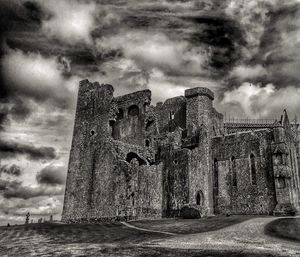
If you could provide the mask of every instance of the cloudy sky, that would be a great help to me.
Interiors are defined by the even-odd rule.
[[[78,81],[84,78],[114,85],[116,95],[148,88],[152,90],[154,104],[169,97],[183,94],[185,89],[197,86],[206,86],[216,93],[215,105],[222,112],[233,117],[264,118],[279,117],[283,109],[287,109],[291,119],[300,112],[300,50],[300,1],[294,0],[142,0],[0,0],[0,224],[24,222],[24,215],[29,211],[34,219],[53,215],[58,220],[61,214],[65,179],[72,133]]]

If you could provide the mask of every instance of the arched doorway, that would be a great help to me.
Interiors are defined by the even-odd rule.
[[[196,194],[196,205],[202,206],[204,203],[204,196],[202,191],[200,189]]]

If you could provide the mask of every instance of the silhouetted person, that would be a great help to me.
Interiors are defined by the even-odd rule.
[[[10,224],[8,222],[7,227],[10,227]]]
[[[26,217],[25,224],[29,224],[30,213],[28,212],[26,215]]]

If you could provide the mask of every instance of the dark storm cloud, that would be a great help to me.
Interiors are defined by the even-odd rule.
[[[44,196],[48,196],[61,195],[63,192],[63,187],[50,187],[45,185],[36,187],[24,186],[22,182],[21,181],[13,180],[14,181],[0,179],[0,192],[3,197],[7,199],[13,198],[28,199],[36,197]]]
[[[2,173],[18,177],[19,176],[21,175],[22,171],[20,167],[18,165],[15,164],[11,165],[4,165],[0,167],[0,176],[1,174]]]
[[[274,92],[268,97],[271,99],[281,95],[284,99],[275,106],[265,99],[262,102],[268,103],[268,106],[255,104],[261,113],[262,109],[269,110],[263,112],[268,113],[274,113],[284,106],[292,111],[293,115],[299,113],[299,106],[296,101],[289,101],[295,97],[298,97],[298,90],[300,79],[299,71],[300,67],[300,56],[299,51],[300,45],[299,41],[300,33],[300,3],[295,1],[262,1],[260,6],[255,1],[252,1],[251,5],[257,5],[254,11],[243,8],[247,11],[240,12],[244,14],[240,21],[244,25],[248,40],[252,38],[252,44],[246,49],[247,54],[244,54],[236,67],[234,67],[230,75],[225,81],[229,88],[243,87],[245,83],[257,85],[258,92],[264,92],[268,85],[272,85]],[[258,99],[262,93],[259,93],[255,99]]]
[[[260,50],[257,56],[255,56],[254,61],[263,63],[264,67],[268,70],[267,82],[271,82],[275,84],[279,87],[284,87],[287,85],[299,85],[300,79],[299,71],[300,65],[300,55],[299,51],[300,45],[299,41],[300,33],[300,3],[294,3],[296,4],[284,5],[273,9],[269,14],[269,21],[266,25],[265,31],[261,39]]]
[[[39,29],[41,14],[38,5],[32,2],[28,2],[12,0],[4,0],[1,2],[0,15],[0,29],[1,49],[3,54],[3,41],[5,40],[9,33],[13,32],[13,33],[26,31],[35,32]]]
[[[41,14],[37,5],[33,3],[13,0],[4,0],[1,2],[0,15],[0,60],[1,60],[6,53],[7,47],[7,42],[9,39],[10,35],[18,35],[26,32],[26,41],[31,41],[32,36],[37,32],[39,27]],[[0,62],[0,130],[3,130],[5,124],[9,119],[10,117],[18,120],[22,120],[27,117],[28,117],[31,111],[27,101],[14,92],[10,90],[10,85],[3,76],[5,75],[4,68],[4,64]]]
[[[78,82],[84,74],[97,71],[97,55],[92,53],[92,49],[83,44],[79,43],[75,45],[66,43],[55,36],[51,36],[53,31],[64,32],[59,28],[64,28],[63,22],[68,22],[68,17],[75,17],[72,12],[75,11],[78,16],[77,21],[83,24],[78,28],[82,33],[86,33],[85,26],[92,27],[86,21],[92,21],[93,17],[89,15],[92,10],[93,4],[86,3],[81,1],[60,1],[57,5],[55,1],[26,1],[6,0],[1,2],[0,15],[1,44],[0,69],[0,131],[9,125],[10,120],[22,121],[30,116],[33,110],[31,102],[40,104],[56,108],[69,109],[74,108],[76,91],[76,86]],[[66,32],[60,35],[72,36],[74,34]],[[69,23],[71,29],[73,23]],[[77,30],[76,36],[80,35]],[[67,16],[70,12],[72,16]],[[65,67],[67,62],[69,67]],[[72,62],[72,69],[70,65]]]
[[[52,147],[38,147],[28,144],[23,144],[11,141],[6,141],[0,140],[0,153],[1,157],[10,158],[14,157],[18,155],[24,155],[28,158],[26,159],[35,160],[51,160],[56,158],[56,152],[54,148]]]
[[[224,76],[227,72],[231,70],[235,65],[242,55],[242,47],[246,46],[247,43],[244,37],[244,33],[242,28],[238,22],[225,17],[207,16],[200,16],[196,17],[185,17],[183,18],[190,21],[200,26],[197,32],[192,33],[190,39],[193,45],[206,44],[209,49],[210,58],[209,65],[214,69],[214,73]]]
[[[39,184],[54,185],[63,185],[65,182],[65,167],[61,166],[47,166],[38,173],[37,172],[36,179]]]

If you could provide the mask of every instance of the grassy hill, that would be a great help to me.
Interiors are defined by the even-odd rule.
[[[14,257],[23,256],[57,256],[61,257],[74,256],[125,256],[136,257],[140,256],[153,257],[163,256],[188,257],[200,257],[204,256],[217,257],[225,256],[242,257],[256,257],[260,256],[273,257],[277,255],[265,254],[242,251],[227,251],[200,249],[196,250],[190,249],[172,249],[151,246],[150,240],[158,240],[175,237],[175,236],[153,232],[143,231],[128,227],[120,223],[114,223],[90,224],[63,224],[49,223],[22,225],[7,227],[0,227],[0,256],[10,256]],[[212,230],[214,230],[241,222],[250,218],[249,216],[237,216],[235,217],[215,217],[207,219],[193,220],[175,220],[175,219],[151,221],[141,221],[131,222],[131,224],[148,229],[169,231],[178,234],[197,233]]]

